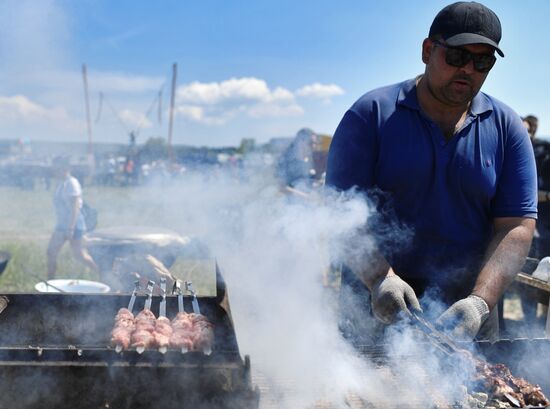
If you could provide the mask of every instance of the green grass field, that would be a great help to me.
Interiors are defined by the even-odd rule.
[[[2,186],[0,190],[0,250],[11,252],[11,259],[5,271],[0,277],[0,292],[32,292],[36,283],[46,278],[46,252],[47,244],[55,223],[55,218],[52,200],[53,190],[48,191],[43,187],[39,186],[33,190],[24,190],[17,188]],[[172,197],[161,188],[129,187],[84,187],[84,199],[98,210],[99,217],[98,228],[104,227],[138,225],[168,228],[179,233],[186,233],[183,224],[186,217],[177,217],[177,207],[173,202]],[[69,247],[65,245],[58,258],[57,278],[76,278],[98,280],[98,275],[90,271],[72,257]],[[184,279],[189,278],[179,274],[177,270],[184,263],[179,261],[173,266],[177,275]],[[200,279],[195,278],[194,282],[201,288]]]

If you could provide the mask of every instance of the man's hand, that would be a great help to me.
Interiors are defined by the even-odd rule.
[[[372,310],[375,317],[380,321],[386,324],[390,324],[394,321],[396,316],[400,311],[404,311],[409,314],[408,304],[413,310],[422,311],[413,288],[395,274],[387,276],[374,286],[372,291],[371,298]]]
[[[487,303],[480,297],[475,295],[471,295],[456,302],[441,315],[435,324],[450,332],[452,337],[459,340],[466,340],[470,341],[474,339],[482,325],[488,317],[490,312]]]

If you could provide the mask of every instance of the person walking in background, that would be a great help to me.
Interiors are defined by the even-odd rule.
[[[548,267],[550,252],[550,142],[536,137],[539,122],[537,117],[533,115],[528,115],[522,118],[524,126],[527,130],[533,146],[537,170],[538,188],[538,216],[532,245],[530,251],[529,256],[539,263],[532,276],[544,279],[544,274],[538,275]],[[537,298],[536,291],[530,288],[521,287],[519,290],[522,310],[524,315],[525,327],[524,331],[532,334],[537,326]],[[546,316],[545,307],[543,306],[543,316]]]
[[[546,256],[550,256],[550,142],[536,138],[538,126],[538,118],[533,115],[528,115],[522,118],[524,126],[527,130],[531,140],[535,156],[537,170],[538,190],[538,218],[532,247],[531,248],[530,256],[540,259]]]
[[[94,271],[98,271],[98,267],[84,246],[83,237],[86,231],[86,227],[83,216],[80,210],[83,204],[82,195],[82,189],[78,180],[70,174],[70,163],[68,158],[60,157],[54,159],[52,166],[55,176],[61,178],[56,188],[53,199],[56,216],[56,224],[48,245],[47,254],[47,278],[52,280],[55,276],[57,268],[57,258],[60,251],[66,241],[70,243],[73,255],[78,260]]]
[[[313,157],[313,146],[317,136],[312,130],[305,128],[300,130],[290,144],[279,157],[276,168],[276,174],[283,188],[305,188],[310,187],[317,175],[316,174]]]
[[[531,140],[534,141],[536,136],[536,134],[538,127],[538,119],[536,116],[532,115],[526,115],[528,116],[522,118],[524,126],[525,126],[527,130]]]
[[[350,270],[343,274],[343,284],[360,285],[370,293],[370,313],[384,324],[391,324],[400,312],[421,311],[417,297],[429,290],[446,303],[443,314],[426,309],[426,313],[433,313],[437,323],[455,338],[471,340],[475,337],[494,339],[498,336],[498,300],[524,264],[532,240],[537,214],[537,185],[535,161],[528,134],[519,116],[504,104],[480,90],[497,59],[495,53],[505,57],[500,47],[501,25],[495,13],[484,5],[474,2],[456,2],[442,9],[435,18],[421,48],[425,70],[422,75],[401,83],[380,88],[365,94],[346,112],[335,133],[330,147],[326,182],[339,191],[358,190],[376,205],[377,213],[368,218],[366,227],[376,242],[376,249],[363,248],[366,256],[346,259]],[[403,233],[398,241],[388,236],[398,229]]]

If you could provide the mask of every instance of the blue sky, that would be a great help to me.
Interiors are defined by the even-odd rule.
[[[238,145],[242,138],[254,138],[261,143],[275,137],[293,136],[301,127],[309,127],[320,133],[332,134],[346,109],[363,93],[373,88],[410,78],[424,71],[420,56],[421,44],[436,13],[450,2],[437,0],[333,1],[181,1],[35,0],[3,0],[0,4],[0,139],[25,137],[32,140],[87,141],[81,66],[87,63],[93,135],[95,141],[127,142],[130,130],[138,131],[138,143],[152,136],[167,136],[171,64],[178,63],[178,80],[173,143],[206,146]],[[499,60],[486,81],[483,90],[510,105],[521,115],[532,113],[540,118],[539,135],[550,135],[550,86],[546,74],[550,60],[550,26],[550,2],[543,0],[491,0],[484,2],[498,14],[503,26],[502,48],[506,57]],[[162,121],[158,121],[158,106],[153,104],[161,88],[162,92]],[[105,96],[100,110],[100,91]]]

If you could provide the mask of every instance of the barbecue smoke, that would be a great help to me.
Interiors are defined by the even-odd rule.
[[[344,196],[321,189],[305,190],[308,195],[293,194],[280,188],[269,167],[257,165],[258,160],[237,170],[212,167],[185,172],[174,179],[167,179],[146,185],[123,188],[125,201],[113,200],[106,203],[94,202],[93,186],[84,186],[84,194],[99,211],[99,228],[139,225],[168,228],[203,244],[216,261],[227,284],[230,305],[241,354],[251,356],[252,382],[261,388],[261,406],[294,409],[311,408],[325,401],[335,408],[357,407],[353,403],[361,400],[377,407],[430,406],[434,400],[450,404],[460,400],[463,392],[459,386],[467,384],[473,369],[458,361],[443,357],[420,340],[407,321],[395,324],[383,339],[384,348],[371,345],[383,329],[377,321],[365,314],[362,306],[369,303],[368,296],[358,296],[347,291],[340,294],[338,287],[342,260],[354,269],[367,260],[373,247],[373,240],[365,231],[365,224],[376,215],[363,196],[358,194]],[[390,242],[399,244],[407,241],[412,232],[396,227],[387,232]],[[422,303],[436,317],[445,307],[428,294]],[[83,319],[82,326],[105,319],[98,306],[89,306],[90,316]],[[365,351],[378,351],[384,355],[383,367],[366,357]],[[360,327],[361,339],[349,338],[349,324]],[[88,335],[85,329],[76,328],[75,333]],[[74,339],[75,343],[87,343],[88,339]],[[192,248],[184,257],[194,257]],[[113,190],[113,195],[121,195],[120,190]]]
[[[143,195],[157,200],[158,221],[170,220],[169,226],[180,233],[202,241],[216,259],[227,284],[230,303],[241,354],[250,355],[254,382],[260,386],[262,403],[280,408],[309,408],[320,402],[329,402],[334,407],[348,407],[357,399],[392,408],[413,401],[427,402],[426,385],[421,385],[428,375],[438,380],[438,393],[444,400],[449,401],[467,374],[450,373],[429,350],[422,350],[409,332],[402,330],[389,335],[385,341],[392,356],[398,357],[394,371],[377,368],[344,338],[339,323],[343,310],[359,311],[356,306],[369,301],[347,294],[338,302],[338,259],[359,265],[373,241],[364,233],[364,225],[373,212],[361,195],[343,198],[333,192],[317,193],[309,192],[307,197],[281,192],[271,173],[246,168],[237,175],[217,169],[203,172],[188,172],[179,183],[149,187],[129,197],[129,203],[143,203]],[[380,331],[379,324],[364,314],[358,318],[364,332],[370,335]],[[149,214],[151,206],[141,209],[112,209],[117,214]],[[421,362],[401,360],[404,356],[422,357]],[[395,230],[397,236],[411,233]],[[396,397],[396,384],[402,395]]]

